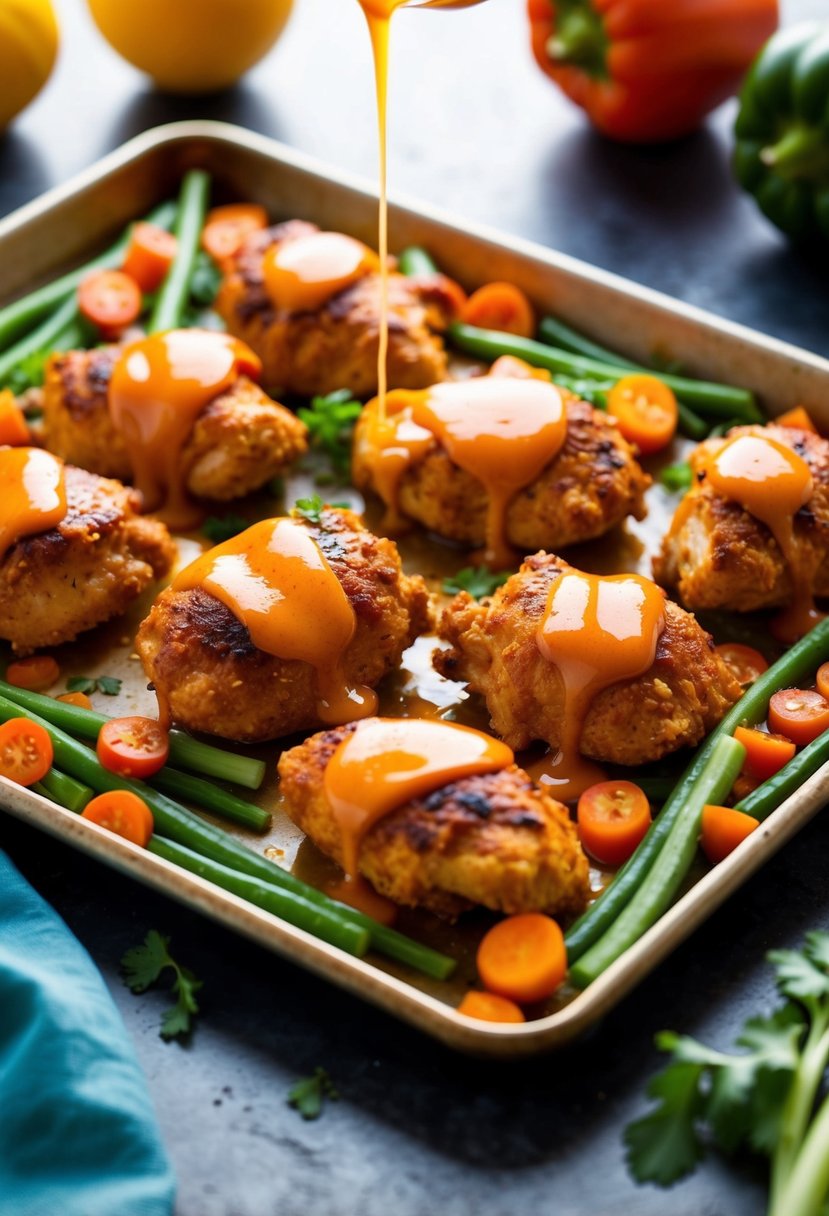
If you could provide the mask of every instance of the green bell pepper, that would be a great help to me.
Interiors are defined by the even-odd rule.
[[[736,130],[735,172],[741,185],[752,194],[767,217],[791,238],[802,243],[829,242],[829,24],[812,22],[784,29],[771,37],[750,71],[742,88]]]

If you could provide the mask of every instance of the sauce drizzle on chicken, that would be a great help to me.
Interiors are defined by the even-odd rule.
[[[310,311],[321,307],[326,301],[378,267],[377,255],[361,242],[343,234],[332,232],[315,232],[278,243],[266,252],[263,265],[264,281],[269,296],[277,307],[292,312]]]
[[[542,773],[541,780],[556,787],[556,794],[566,800],[574,798],[590,785],[604,778],[601,769],[582,758],[579,748],[584,722],[594,697],[605,687],[643,675],[654,662],[658,640],[665,624],[664,595],[656,585],[639,575],[598,576],[572,570],[559,575],[550,587],[544,614],[536,634],[536,643],[543,657],[558,668],[564,685],[564,710],[559,752]]]
[[[47,531],[61,522],[67,513],[64,467],[62,461],[42,449],[26,447],[0,448],[0,484],[2,491],[0,498],[0,557],[22,537]]]
[[[262,521],[226,542],[211,549],[178,574],[173,584],[173,591],[201,588],[218,599],[247,627],[254,645],[265,653],[284,659],[307,662],[317,673],[318,715],[323,722],[333,725],[368,716],[377,710],[377,696],[368,686],[349,687],[342,670],[343,654],[355,635],[356,615],[337,577],[307,529],[296,520],[281,518]]]
[[[172,527],[184,528],[195,526],[200,518],[186,492],[187,469],[183,467],[182,452],[198,416],[212,399],[230,387],[241,373],[257,379],[262,365],[257,357],[243,342],[226,334],[198,329],[166,331],[128,345],[114,365],[107,400],[112,421],[125,439],[137,488],[142,492],[146,510],[162,509],[163,519]]]
[[[398,808],[464,777],[500,771],[513,764],[513,752],[506,744],[476,730],[453,723],[413,719],[405,720],[377,718],[360,724],[338,747],[325,769],[325,791],[342,836],[345,873],[352,880],[357,878],[359,847],[364,836],[376,822]]]

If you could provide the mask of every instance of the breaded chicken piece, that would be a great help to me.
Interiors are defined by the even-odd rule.
[[[138,633],[136,645],[147,675],[169,705],[173,720],[188,729],[246,742],[266,740],[322,726],[317,711],[317,682],[315,670],[304,661],[279,659],[256,648],[245,625],[219,600],[201,589],[174,591],[171,587],[160,595]],[[308,523],[307,528],[339,580],[356,614],[356,634],[343,655],[343,672],[350,685],[373,686],[398,665],[403,651],[430,623],[429,597],[422,577],[404,575],[395,543],[373,536],[351,511],[327,508],[321,514],[320,524]]]
[[[506,512],[507,541],[521,552],[564,547],[599,537],[630,515],[641,520],[647,513],[643,495],[652,480],[637,462],[635,451],[620,433],[614,421],[584,401],[564,392],[567,421],[566,439],[560,451],[535,480],[514,496]],[[484,545],[488,496],[479,479],[456,465],[436,440],[435,447],[405,471],[398,486],[398,506],[400,513],[439,535],[472,547]],[[368,458],[371,403],[358,420],[354,434],[352,480],[362,490],[374,489],[373,472]]]
[[[709,485],[702,470],[705,462],[729,440],[740,435],[764,435],[791,449],[807,463],[813,476],[814,495],[794,518],[794,535],[800,555],[799,567],[810,573],[815,596],[829,596],[829,440],[809,431],[771,424],[735,428],[724,438],[710,439],[699,445],[690,460],[697,480],[680,505],[673,523],[654,562],[655,579],[664,585],[676,587],[683,602],[695,610],[720,609],[743,612],[791,603],[793,590],[790,568],[768,527],[737,503],[724,498]]]
[[[307,427],[292,413],[270,398],[249,378],[241,375],[229,389],[215,397],[200,414],[182,454],[182,465],[188,469],[186,488],[194,497],[227,500],[250,493],[287,468],[307,450]],[[133,472],[124,441],[112,422],[107,403],[108,385],[121,348],[111,346],[89,351],[78,350],[52,355],[47,364],[43,397],[45,447],[62,458],[99,474],[129,481]]]
[[[455,597],[440,619],[438,633],[455,648],[435,654],[435,664],[447,677],[467,681],[471,690],[485,697],[494,731],[517,751],[540,739],[555,749],[561,744],[565,689],[557,667],[543,657],[536,643],[536,632],[544,616],[550,584],[571,567],[553,554],[539,553],[526,559],[521,568],[489,601],[477,602],[464,592]],[[664,629],[659,639],[654,664],[644,676],[610,686],[597,694],[586,716],[580,744],[581,753],[598,761],[636,766],[654,761],[684,746],[696,744],[721,718],[743,691],[714,648],[713,640],[689,613],[666,600]]]
[[[275,391],[311,397],[344,388],[363,399],[377,392],[377,366],[380,323],[380,276],[370,272],[313,311],[293,312],[277,309],[265,290],[262,264],[265,253],[276,245],[317,232],[317,226],[300,221],[290,221],[250,235],[227,272],[214,305],[231,333],[245,341],[263,361],[263,383]],[[448,365],[440,334],[456,314],[456,296],[444,276],[408,278],[392,271],[388,279],[389,317],[388,382],[390,388],[420,388],[444,379]]]
[[[426,908],[451,920],[476,903],[507,914],[537,911],[570,918],[583,910],[589,898],[589,867],[566,809],[546,792],[534,786],[525,772],[513,764],[503,771],[463,778],[398,809],[377,821],[362,840],[358,862],[360,871],[381,894],[401,905]],[[285,811],[322,851],[343,865],[341,833],[324,790],[325,767],[353,724],[319,733],[283,754],[278,765]]]
[[[137,515],[141,499],[134,490],[67,464],[65,468],[67,511],[63,520],[53,529],[20,539],[0,560],[0,637],[10,641],[15,652],[23,655],[41,647],[58,645],[121,613],[152,581],[168,574],[177,551],[164,523]]]

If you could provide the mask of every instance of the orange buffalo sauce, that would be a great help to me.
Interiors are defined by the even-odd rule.
[[[658,640],[664,626],[664,594],[653,582],[634,574],[603,577],[571,570],[561,573],[551,585],[543,617],[535,638],[542,656],[557,667],[563,681],[564,697],[562,735],[558,754],[540,776],[541,781],[556,787],[555,794],[568,801],[604,777],[600,769],[580,756],[580,742],[585,719],[595,696],[607,686],[643,675],[654,662]]]
[[[317,232],[281,243],[266,253],[263,265],[265,288],[276,307],[292,312],[314,310],[365,275],[378,269],[378,256],[361,242],[343,234],[332,232]]]
[[[739,435],[728,441],[705,462],[704,469],[708,482],[717,493],[738,504],[768,527],[774,537],[789,568],[793,586],[792,604],[779,615],[773,624],[773,631],[781,640],[792,642],[812,628],[823,615],[815,608],[812,587],[812,571],[794,536],[794,516],[812,497],[814,488],[811,472],[807,463],[787,446],[763,434]]]
[[[334,725],[366,716],[376,711],[377,695],[366,686],[350,687],[343,672],[343,657],[356,632],[356,615],[335,573],[305,527],[295,519],[283,518],[261,521],[239,535],[211,549],[178,574],[172,585],[175,591],[201,588],[224,603],[249,631],[254,646],[266,653],[282,659],[307,662],[316,671],[318,694],[317,712],[322,722]]]
[[[370,404],[365,453],[375,487],[389,510],[388,524],[399,523],[398,490],[403,473],[438,443],[453,462],[479,480],[487,494],[486,548],[482,559],[494,568],[512,565],[515,556],[507,541],[506,512],[515,494],[531,483],[560,451],[566,436],[566,413],[560,393],[548,380],[488,376],[440,384],[423,391],[394,390],[387,398],[387,417],[381,416],[377,402]]]
[[[64,468],[62,461],[42,449],[27,447],[2,447],[0,451],[0,556],[4,555],[11,546],[24,537],[46,531],[54,527],[64,519],[67,509]]]
[[[186,493],[187,470],[181,456],[198,416],[211,400],[229,388],[242,373],[257,378],[261,371],[260,360],[244,343],[226,334],[197,329],[171,330],[144,338],[127,346],[114,366],[108,393],[109,412],[114,424],[125,440],[137,488],[142,492],[146,510],[162,509],[163,518],[173,527],[195,526],[200,517]]]
[[[344,869],[349,879],[357,878],[359,849],[362,839],[377,821],[396,809],[464,777],[503,770],[513,762],[513,751],[505,744],[473,729],[450,723],[425,720],[376,718],[362,723],[340,744],[326,767],[323,784],[342,837]]]

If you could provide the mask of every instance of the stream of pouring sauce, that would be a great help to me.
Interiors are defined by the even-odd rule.
[[[194,329],[181,329],[151,335],[127,346],[114,366],[108,393],[109,412],[115,427],[123,436],[132,466],[135,485],[143,494],[145,510],[153,510],[171,527],[185,530],[200,523],[201,515],[190,499],[185,488],[188,471],[181,456],[199,415],[212,399],[231,387],[242,373],[257,379],[261,371],[261,361],[242,341],[223,333]]]
[[[64,467],[62,461],[42,449],[29,447],[0,447],[0,557],[4,556],[10,547],[24,537],[46,531],[54,527],[64,519],[67,509]]]
[[[574,799],[589,786],[604,779],[604,772],[581,755],[580,744],[584,723],[593,700],[600,691],[616,683],[642,676],[653,664],[660,635],[664,627],[664,594],[654,583],[638,575],[599,576],[572,570],[562,572],[550,586],[545,611],[535,637],[540,654],[558,668],[563,684],[562,737],[557,755],[529,771],[564,801]]]
[[[354,610],[335,574],[308,530],[299,522],[288,517],[261,521],[237,536],[205,552],[175,577],[173,591],[201,588],[224,603],[249,631],[253,644],[261,651],[284,660],[298,660],[309,664],[316,671],[318,695],[317,711],[321,721],[331,726],[374,714],[378,700],[372,688],[350,685],[343,672],[343,656],[357,629]]]

